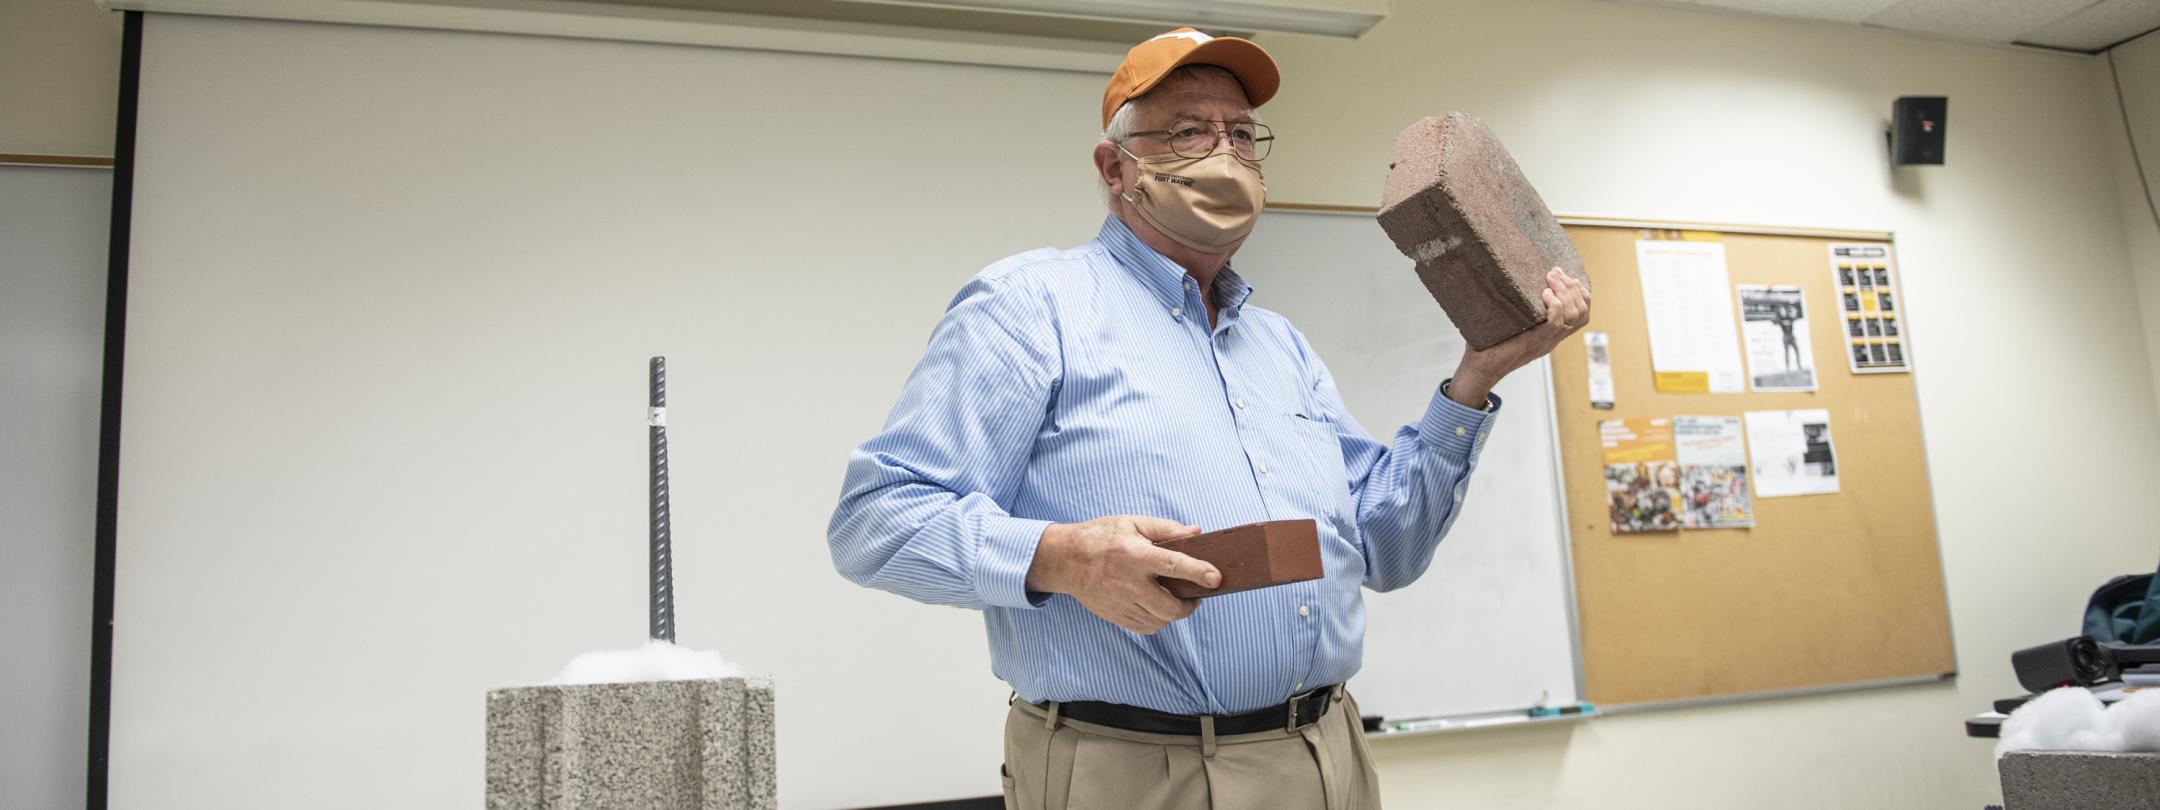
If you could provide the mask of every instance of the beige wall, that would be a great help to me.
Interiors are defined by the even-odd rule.
[[[93,520],[96,505],[107,227],[111,170],[36,166],[0,166],[0,449],[0,515],[6,515],[0,535],[0,639],[4,639],[10,664],[0,669],[0,779],[0,808],[80,807],[85,773],[92,622]]]
[[[1604,718],[1582,726],[1379,743],[1391,807],[1511,807],[1977,807],[1995,797],[1988,744],[1962,737],[1963,718],[2018,690],[2007,664],[2011,650],[2073,633],[2084,596],[2106,576],[2153,567],[2156,546],[2142,525],[2160,516],[2147,494],[2160,474],[2152,374],[2124,230],[2131,218],[2111,149],[2121,132],[2094,60],[1732,15],[1578,0],[1397,2],[1393,17],[1356,43],[1290,35],[1267,40],[1291,73],[1270,115],[1282,141],[1268,167],[1274,200],[1372,205],[1378,197],[1389,138],[1414,117],[1460,108],[1488,118],[1557,211],[1663,218],[1878,228],[1897,232],[1961,677],[1948,684]],[[1948,166],[1888,170],[1882,133],[1894,96],[1949,95]]]
[[[2111,76],[2107,60],[2096,60],[2093,71],[2109,96],[2104,102],[2121,211],[2133,270],[2138,282],[2138,298],[2147,328],[2148,354],[2156,361],[2155,382],[2160,386],[2160,221],[2156,223],[2138,173],[2138,158],[2142,158],[2145,181],[2160,185],[2160,35],[2149,35],[2114,50],[2115,72],[2119,74],[2121,99],[2113,97],[2117,76]],[[2129,131],[2135,133],[2137,154],[2134,158],[2121,113],[2128,112]]]
[[[0,153],[111,156],[122,25],[120,14],[103,11],[90,0],[8,0],[0,5],[0,112]]]

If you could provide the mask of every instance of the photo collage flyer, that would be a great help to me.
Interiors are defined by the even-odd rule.
[[[1729,416],[1681,416],[1670,418],[1633,418],[1600,422],[1600,431],[1608,507],[1615,535],[1692,529],[1747,528],[1755,524],[1743,419]]]
[[[1663,418],[1632,418],[1599,423],[1608,503],[1614,534],[1678,530],[1681,526],[1682,476],[1675,452],[1672,420]]]
[[[1680,416],[1673,419],[1676,454],[1681,470],[1684,527],[1694,529],[1751,527],[1755,524],[1749,483],[1747,450],[1743,437],[1743,419],[1731,416]]]

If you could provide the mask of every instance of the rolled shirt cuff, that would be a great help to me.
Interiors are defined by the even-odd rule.
[[[1444,381],[1433,397],[1426,413],[1418,425],[1419,436],[1429,445],[1443,452],[1465,457],[1471,456],[1481,449],[1502,406],[1502,400],[1495,394],[1488,394],[1488,406],[1485,411],[1465,406],[1447,397],[1446,390],[1449,381]]]

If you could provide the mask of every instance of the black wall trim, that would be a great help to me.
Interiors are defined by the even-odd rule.
[[[107,810],[108,762],[110,723],[116,529],[121,430],[121,404],[124,358],[137,101],[143,22],[142,12],[128,11],[125,15],[115,140],[109,242],[95,526],[95,548],[86,797],[86,810]]]

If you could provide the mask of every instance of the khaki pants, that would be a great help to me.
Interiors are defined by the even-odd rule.
[[[1334,705],[1321,720],[1294,732],[1282,729],[1212,738],[1132,732],[1053,716],[1053,712],[1015,699],[1008,715],[1005,740],[1004,800],[1008,810],[1245,810],[1249,808],[1283,808],[1297,810],[1376,810],[1380,807],[1377,780],[1354,700],[1338,687]]]

